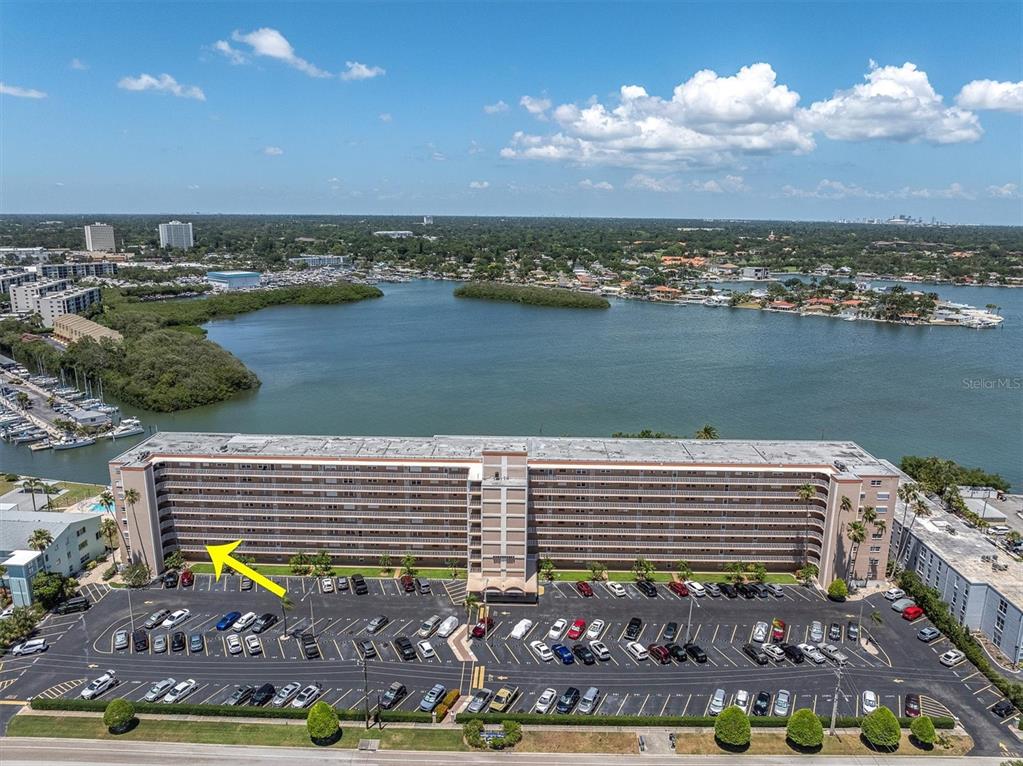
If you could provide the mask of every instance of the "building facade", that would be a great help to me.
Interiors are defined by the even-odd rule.
[[[181,249],[191,249],[194,243],[193,236],[192,224],[175,220],[168,223],[159,224],[159,229],[160,247],[164,248]]]
[[[97,222],[91,225],[84,226],[86,246],[86,251],[103,251],[112,252],[116,251],[114,232],[113,226]]]
[[[213,271],[207,272],[206,279],[215,289],[227,291],[260,286],[261,274],[257,272],[233,270],[226,271]]]
[[[100,277],[105,276],[114,276],[117,272],[117,264],[109,261],[92,261],[88,262],[75,262],[46,264],[39,266],[39,272],[45,279],[75,279],[90,276]]]
[[[97,287],[78,287],[44,295],[35,299],[36,309],[42,319],[43,327],[52,327],[57,317],[67,314],[75,314],[84,311],[91,306],[97,304],[101,301],[101,290]]]
[[[161,432],[114,459],[109,466],[127,551],[160,572],[165,554],[179,547],[188,558],[203,558],[206,544],[244,539],[244,552],[266,562],[286,562],[294,553],[325,551],[338,563],[374,563],[385,553],[396,559],[409,552],[426,565],[443,566],[451,558],[467,566],[470,589],[525,599],[535,594],[537,561],[548,556],[560,567],[583,568],[598,560],[611,569],[629,569],[637,557],[649,558],[663,571],[686,559],[695,570],[714,571],[736,561],[764,564],[773,571],[793,571],[807,561],[818,565],[822,583],[838,575],[867,581],[883,577],[891,525],[858,546],[849,544],[845,529],[870,505],[887,521],[900,476],[895,467],[846,442],[766,442],[438,436],[430,438],[271,436]],[[140,499],[126,505],[123,493],[135,489]]]
[[[30,314],[38,311],[37,301],[41,297],[66,290],[70,287],[71,283],[67,280],[59,279],[60,280],[33,281],[11,286],[8,291],[10,296],[12,312],[18,314]]]
[[[5,293],[9,293],[10,288],[37,281],[37,274],[18,267],[0,267],[0,292]]]
[[[311,268],[324,267],[342,267],[348,265],[348,260],[347,256],[335,255],[303,255],[288,258],[289,263],[296,265],[305,265]]]
[[[86,338],[90,338],[98,342],[105,338],[117,342],[123,341],[123,336],[117,331],[75,314],[68,313],[55,318],[53,322],[53,335],[59,341],[65,344],[69,344]]]

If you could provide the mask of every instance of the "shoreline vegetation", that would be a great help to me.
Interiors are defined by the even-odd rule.
[[[473,282],[457,288],[454,292],[454,296],[460,298],[472,298],[516,303],[536,306],[597,309],[606,309],[610,307],[610,302],[602,296],[560,288],[552,288],[490,282]]]
[[[295,287],[264,291],[222,295],[186,301],[145,302],[125,297],[116,289],[104,289],[104,302],[92,319],[123,333],[124,341],[84,339],[70,345],[63,353],[45,341],[34,324],[14,320],[0,321],[0,350],[25,364],[59,377],[62,370],[74,379],[76,374],[102,381],[105,392],[122,403],[157,412],[173,412],[219,402],[260,386],[259,378],[232,354],[207,338],[200,324],[279,305],[329,305],[380,297],[383,293],[374,286],[339,283],[331,285]]]

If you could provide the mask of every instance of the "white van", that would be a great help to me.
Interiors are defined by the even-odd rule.
[[[27,655],[45,651],[49,648],[44,638],[39,638],[24,642],[13,647],[11,654],[15,656]]]
[[[441,620],[440,615],[433,615],[424,621],[421,625],[418,631],[418,635],[424,638],[428,638],[437,630]]]
[[[643,645],[636,641],[632,641],[626,645],[626,649],[631,656],[637,660],[645,660],[649,658],[649,654],[647,650]]]

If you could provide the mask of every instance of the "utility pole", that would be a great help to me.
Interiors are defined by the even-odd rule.
[[[365,714],[365,725],[367,730],[371,728],[370,723],[370,709],[368,693],[368,661],[364,658],[361,663],[363,671],[364,681],[364,692]]]
[[[691,620],[692,618],[693,601],[695,600],[695,596],[690,592],[689,605],[689,610],[686,627],[686,638],[685,642],[686,644],[690,643]]]
[[[842,672],[842,666],[838,664],[836,671],[836,676],[837,678],[832,710],[830,728],[829,732],[831,736],[836,736],[836,727],[838,704],[840,695],[840,691]]]

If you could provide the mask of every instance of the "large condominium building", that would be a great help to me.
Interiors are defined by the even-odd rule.
[[[697,570],[718,570],[732,562],[761,562],[774,571],[793,571],[806,560],[819,566],[823,583],[838,575],[863,580],[883,577],[891,526],[870,529],[863,545],[851,544],[845,532],[866,506],[875,506],[881,519],[889,519],[900,476],[894,467],[848,442],[717,441],[455,436],[424,438],[285,436],[160,432],[111,461],[110,472],[128,553],[160,572],[165,554],[179,548],[189,559],[205,557],[204,545],[244,539],[244,552],[263,562],[284,562],[296,552],[327,551],[336,562],[373,564],[385,553],[395,559],[411,552],[422,564],[442,566],[451,558],[468,567],[470,589],[498,598],[532,598],[537,592],[536,562],[548,556],[560,567],[582,567],[599,560],[609,568],[628,569],[637,557],[647,558],[664,570],[685,559]],[[123,501],[128,489],[139,494],[133,504]]]
[[[38,311],[37,301],[41,297],[68,289],[70,285],[70,281],[63,279],[42,281],[32,281],[10,286],[9,291],[12,312],[18,314],[30,314]]]
[[[101,290],[97,287],[77,287],[39,297],[35,300],[36,312],[41,316],[43,327],[53,327],[55,320],[59,317],[66,314],[77,314],[83,312],[89,307],[101,301]]]
[[[168,223],[164,223],[159,225],[160,246],[164,248],[183,249],[189,249],[193,247],[193,232],[191,223],[185,223],[175,220]]]
[[[31,272],[19,267],[0,267],[0,293],[8,293],[10,288],[28,283],[37,281],[37,276],[36,272]]]
[[[114,230],[111,225],[100,223],[84,226],[86,245],[87,251],[103,251],[114,252],[116,249],[115,245]]]
[[[117,274],[117,264],[109,261],[92,261],[90,262],[76,262],[47,264],[39,266],[39,272],[44,278],[53,279],[75,279],[90,276],[112,276]]]

